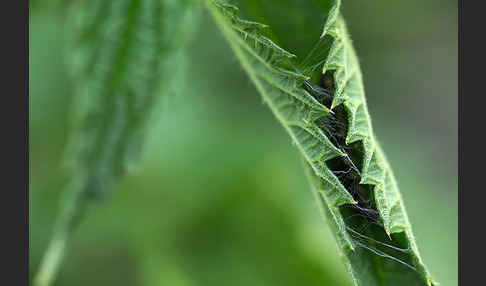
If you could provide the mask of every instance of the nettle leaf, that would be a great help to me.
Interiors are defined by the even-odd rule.
[[[193,11],[189,9],[190,1],[169,1],[151,0],[145,1],[123,0],[121,1],[85,1],[75,15],[75,36],[70,53],[72,74],[77,83],[74,98],[75,102],[73,110],[75,115],[73,132],[67,154],[71,168],[75,171],[77,177],[82,174],[85,192],[97,197],[105,195],[114,187],[122,175],[137,164],[148,120],[158,97],[169,90],[170,76],[176,73],[181,63],[174,59],[177,55],[191,26]]]
[[[126,172],[134,168],[138,163],[148,123],[158,98],[173,92],[175,83],[184,74],[184,44],[192,31],[197,9],[193,1],[165,0],[129,0],[103,1],[87,0],[76,2],[72,10],[73,14],[68,20],[70,38],[67,58],[70,71],[75,83],[73,97],[73,127],[66,154],[67,164],[72,171],[72,180],[67,190],[52,241],[41,264],[41,268],[36,280],[37,285],[47,285],[52,281],[63,254],[68,237],[76,226],[90,203],[105,197],[113,190]]]
[[[276,24],[277,28],[272,31],[272,26],[240,19],[237,7],[226,3],[207,0],[206,4],[217,24],[253,83],[276,117],[287,131],[302,154],[310,170],[309,175],[317,201],[327,218],[336,237],[348,269],[355,285],[437,285],[432,279],[420,257],[405,209],[391,169],[374,135],[367,107],[362,78],[358,60],[348,34],[340,9],[341,1],[319,1],[315,8],[320,9],[325,23],[321,35],[316,35],[317,43],[309,54],[300,62],[295,55],[278,46],[274,39],[282,39],[287,48],[299,43],[299,35],[286,35],[285,29]],[[266,4],[257,0],[243,1],[249,8],[250,14],[264,21]],[[279,8],[292,7],[293,2],[278,4]],[[283,13],[274,13],[281,17],[288,16]],[[304,29],[309,27],[301,20]],[[285,19],[279,20],[290,26]],[[274,19],[269,19],[273,23],[279,23]],[[295,14],[304,11],[290,11]]]

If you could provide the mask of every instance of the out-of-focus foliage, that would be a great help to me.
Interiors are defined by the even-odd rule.
[[[112,198],[88,215],[73,238],[73,246],[55,285],[277,285],[349,285],[349,279],[340,264],[331,234],[322,227],[317,209],[302,174],[296,149],[263,105],[243,71],[233,68],[238,65],[211,22],[195,23],[199,28],[188,59],[191,67],[182,94],[157,107],[140,169],[124,180]],[[378,136],[395,170],[424,259],[442,285],[457,285],[457,176],[454,161],[455,124],[456,82],[456,49],[454,23],[456,5],[425,4],[420,1],[411,1],[406,4],[379,1],[363,8],[360,4],[347,1],[344,10],[358,50],[367,87],[369,104]],[[59,191],[68,178],[60,166],[60,150],[65,146],[72,89],[61,58],[64,33],[62,14],[51,5],[32,2],[30,43],[30,156],[30,260],[32,273],[37,270],[42,252],[46,246],[59,205]],[[369,41],[369,36],[380,43],[380,50]],[[364,17],[382,11],[380,17]],[[431,108],[431,102],[440,103],[439,108]],[[405,26],[407,19],[412,25]]]
[[[71,176],[53,236],[35,280],[37,286],[47,286],[54,280],[65,251],[68,240],[92,202],[109,194],[128,170],[134,169],[138,162],[146,132],[146,126],[153,108],[161,94],[168,95],[171,85],[180,84],[180,75],[185,65],[184,45],[191,31],[194,20],[194,7],[191,1],[168,1],[151,0],[147,1],[121,0],[112,2],[104,1],[77,1],[66,9],[70,17],[66,17],[67,27],[65,36],[69,35],[64,54],[73,78],[72,130],[69,136],[69,143],[66,153],[66,161],[71,170]]]

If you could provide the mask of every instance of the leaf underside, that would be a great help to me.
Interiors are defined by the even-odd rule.
[[[208,0],[206,4],[220,29],[256,88],[301,152],[310,170],[309,175],[317,201],[330,223],[350,274],[355,285],[438,285],[432,279],[420,257],[405,209],[391,169],[374,135],[367,107],[359,64],[340,11],[341,1],[329,2],[324,28],[316,46],[304,61],[298,62],[295,56],[264,35],[272,33],[271,28],[265,24],[239,19],[237,6]]]

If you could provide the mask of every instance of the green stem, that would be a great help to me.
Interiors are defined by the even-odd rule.
[[[81,191],[81,187],[74,190],[67,190],[67,196],[64,204],[62,204],[62,209],[55,226],[53,235],[48,247],[41,261],[40,266],[34,281],[34,286],[48,286],[52,284],[56,277],[60,265],[64,256],[68,240],[76,228],[79,224],[80,218],[84,215],[86,208],[86,198]]]

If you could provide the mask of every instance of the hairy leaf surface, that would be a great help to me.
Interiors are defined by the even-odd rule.
[[[310,167],[310,178],[318,201],[333,229],[344,258],[355,285],[433,285],[433,281],[420,258],[404,206],[390,167],[374,136],[366,103],[361,73],[357,57],[350,41],[342,15],[340,1],[316,1],[313,13],[320,8],[324,24],[321,35],[315,35],[317,43],[309,54],[302,61],[275,42],[281,39],[287,49],[299,44],[299,33],[289,35],[274,17],[269,20],[277,28],[239,18],[237,6],[207,0],[206,3],[212,15],[240,62],[266,103],[289,134]],[[275,8],[279,11],[287,9],[286,13],[276,13],[292,32],[296,23],[300,23],[300,29],[306,28],[303,16],[306,11],[300,11],[302,17],[293,16],[297,11],[288,11],[294,1],[284,1]],[[263,22],[267,19],[265,12],[272,4],[257,0],[240,1],[250,12],[246,14]],[[292,17],[297,18],[296,22],[286,23]]]

